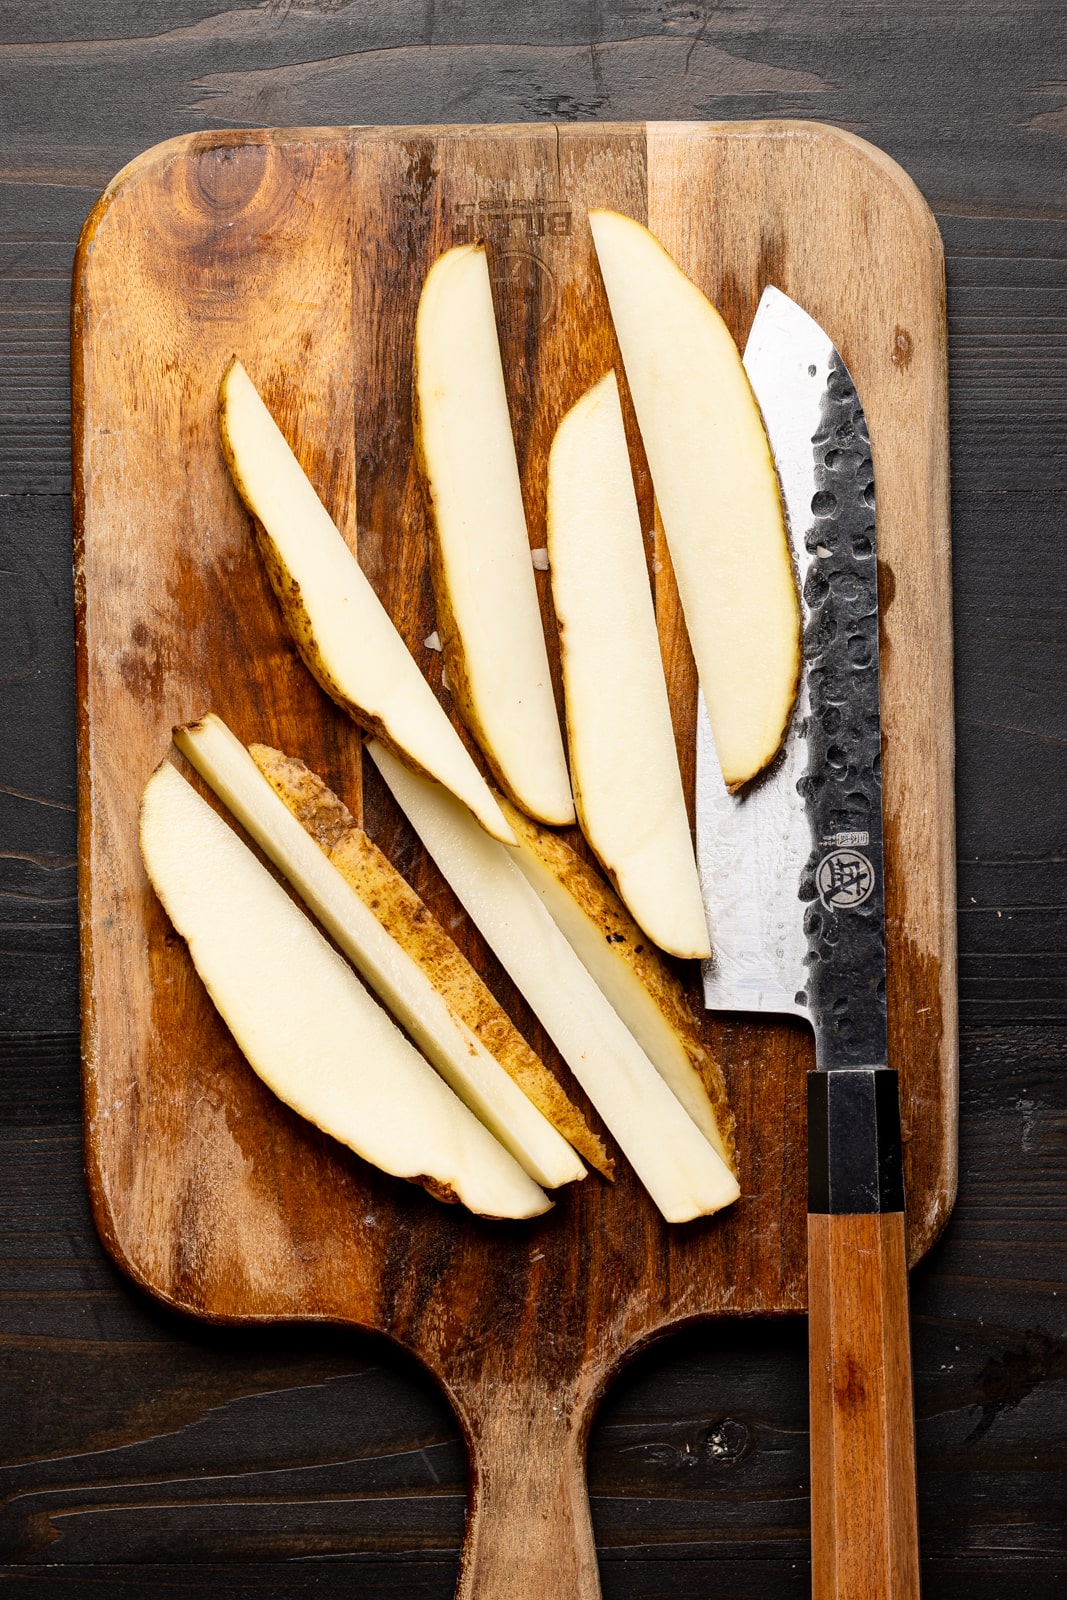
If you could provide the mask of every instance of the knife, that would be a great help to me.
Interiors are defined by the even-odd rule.
[[[919,1590],[915,1473],[898,1077],[887,1061],[878,645],[878,602],[873,470],[865,416],[849,372],[829,337],[797,304],[772,286],[762,294],[743,361],[760,407],[777,467],[800,589],[804,659],[796,705],[784,746],[769,769],[734,796],[724,786],[703,701],[698,708],[696,809],[698,862],[714,954],[703,970],[708,1009],[789,1013],[808,1018],[815,1032],[816,1070],[808,1074],[808,1257],[812,1560],[814,1600],[914,1600]]]

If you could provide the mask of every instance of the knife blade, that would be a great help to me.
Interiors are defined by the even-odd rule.
[[[714,955],[704,965],[705,1004],[709,1009],[784,1012],[806,1016],[815,1030],[817,1067],[828,1074],[865,1072],[863,1077],[815,1079],[809,1088],[811,1209],[819,1211],[903,1210],[899,1128],[892,1079],[871,1074],[887,1071],[876,528],[873,469],[868,430],[859,396],[841,356],[818,324],[782,292],[770,286],[761,298],[743,360],[765,422],[779,476],[801,601],[803,660],[797,701],[784,744],[771,768],[735,795],[722,782],[706,710],[698,708],[697,854]]]
[[[697,751],[697,846],[714,954],[704,967],[705,1004],[712,1009],[770,1010],[808,1016],[815,1027],[820,1066],[886,1064],[876,561],[873,474],[867,428],[858,397],[842,360],[820,326],[781,291],[768,287],[760,301],[743,360],[767,429],[779,476],[800,595],[804,658],[797,701],[784,744],[771,768],[735,796],[725,791],[702,698]]]
[[[772,766],[736,795],[724,786],[703,701],[698,708],[696,823],[698,863],[714,955],[703,966],[707,1008],[806,1016],[815,1031],[816,1070],[808,1075],[808,1207],[813,1578],[815,1596],[870,1600],[919,1594],[899,1094],[887,1054],[876,523],[871,445],[862,405],[845,363],[822,327],[782,292],[771,286],[762,294],[743,361],[763,416],[779,477],[801,602],[803,661],[797,700],[785,741]]]

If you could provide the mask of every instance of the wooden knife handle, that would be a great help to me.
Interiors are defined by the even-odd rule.
[[[896,1076],[887,1069],[830,1075],[814,1072],[809,1079],[809,1181],[808,1254],[812,1560],[814,1600],[918,1600],[919,1586],[914,1430],[908,1310],[908,1287]]]
[[[918,1600],[919,1580],[913,1408],[908,1318],[904,1215],[898,1212],[877,1214],[808,1215],[809,1351],[813,1600]]]
[[[466,1532],[455,1600],[600,1600],[600,1588],[584,1464],[589,1415],[561,1404],[560,1394],[536,1390],[522,1394],[499,1383],[475,1416],[461,1411],[470,1454],[471,1476]]]

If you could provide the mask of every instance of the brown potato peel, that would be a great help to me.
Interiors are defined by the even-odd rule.
[[[534,1052],[446,931],[441,927],[422,900],[354,820],[344,803],[304,762],[260,743],[248,746],[254,761],[284,803],[391,935],[422,965],[457,1016],[468,1025],[517,1085],[587,1163],[611,1179],[615,1164],[601,1141],[546,1066]]]

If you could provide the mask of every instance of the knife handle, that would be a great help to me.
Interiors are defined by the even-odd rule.
[[[905,1222],[903,1209],[874,1208],[899,1194],[899,1111],[894,1074],[880,1068],[876,1073],[810,1074],[809,1115],[812,1201],[808,1218],[809,1363],[813,1600],[917,1600],[920,1592]],[[856,1143],[863,1144],[862,1107],[857,1130],[855,1112],[866,1091],[859,1078],[870,1077],[870,1098],[877,1098],[883,1121],[873,1140],[882,1160],[873,1175],[875,1205],[855,1206]],[[834,1115],[819,1118],[839,1084],[826,1078],[853,1080],[840,1088],[853,1101],[849,1148],[835,1156]],[[834,1166],[845,1176],[835,1187]],[[894,1111],[897,1152],[893,1153]]]

